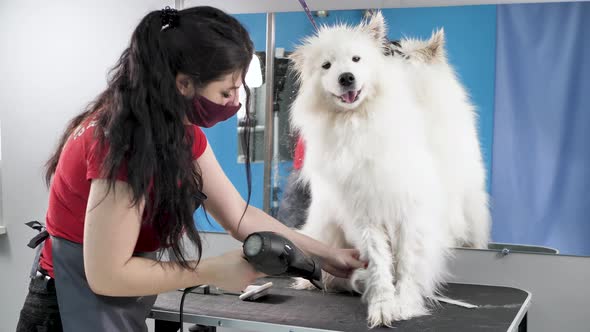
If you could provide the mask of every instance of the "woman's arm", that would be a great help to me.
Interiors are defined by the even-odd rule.
[[[117,182],[112,190],[107,194],[108,183],[104,180],[92,180],[85,223],[83,251],[86,277],[91,288],[97,294],[111,296],[144,296],[202,284],[213,284],[228,290],[241,291],[259,276],[241,256],[239,252],[233,252],[220,257],[203,259],[195,270],[183,268],[174,262],[157,262],[150,259],[132,256],[140,230],[143,202],[139,207],[131,207],[132,195],[129,185],[123,182]],[[190,264],[196,265],[196,261]]]
[[[345,277],[354,269],[364,267],[365,263],[358,260],[359,253],[355,250],[331,248],[320,242],[291,229],[257,208],[249,206],[241,224],[238,225],[245,208],[246,203],[227,177],[217,161],[211,147],[207,146],[206,150],[198,160],[198,166],[201,170],[203,181],[203,190],[208,198],[205,203],[206,210],[235,238],[242,241],[251,233],[261,231],[272,231],[280,234],[292,241],[303,250],[322,259],[326,271],[336,276]]]

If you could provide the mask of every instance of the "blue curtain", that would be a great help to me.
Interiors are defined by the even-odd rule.
[[[492,183],[493,241],[553,246],[565,254],[590,255],[590,102],[590,3],[562,3],[554,4],[501,5],[497,9],[497,43]]]

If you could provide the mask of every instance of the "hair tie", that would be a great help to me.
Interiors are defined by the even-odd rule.
[[[177,26],[178,22],[178,11],[175,9],[171,8],[167,5],[165,8],[161,10],[161,18],[162,26],[161,30],[174,27]]]

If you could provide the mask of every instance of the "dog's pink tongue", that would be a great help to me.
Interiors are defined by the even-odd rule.
[[[358,94],[358,92],[356,91],[349,91],[340,97],[347,103],[353,103],[355,100]]]

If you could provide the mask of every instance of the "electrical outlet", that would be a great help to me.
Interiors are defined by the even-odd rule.
[[[3,234],[7,233],[6,227],[4,226],[0,226],[0,235]]]

